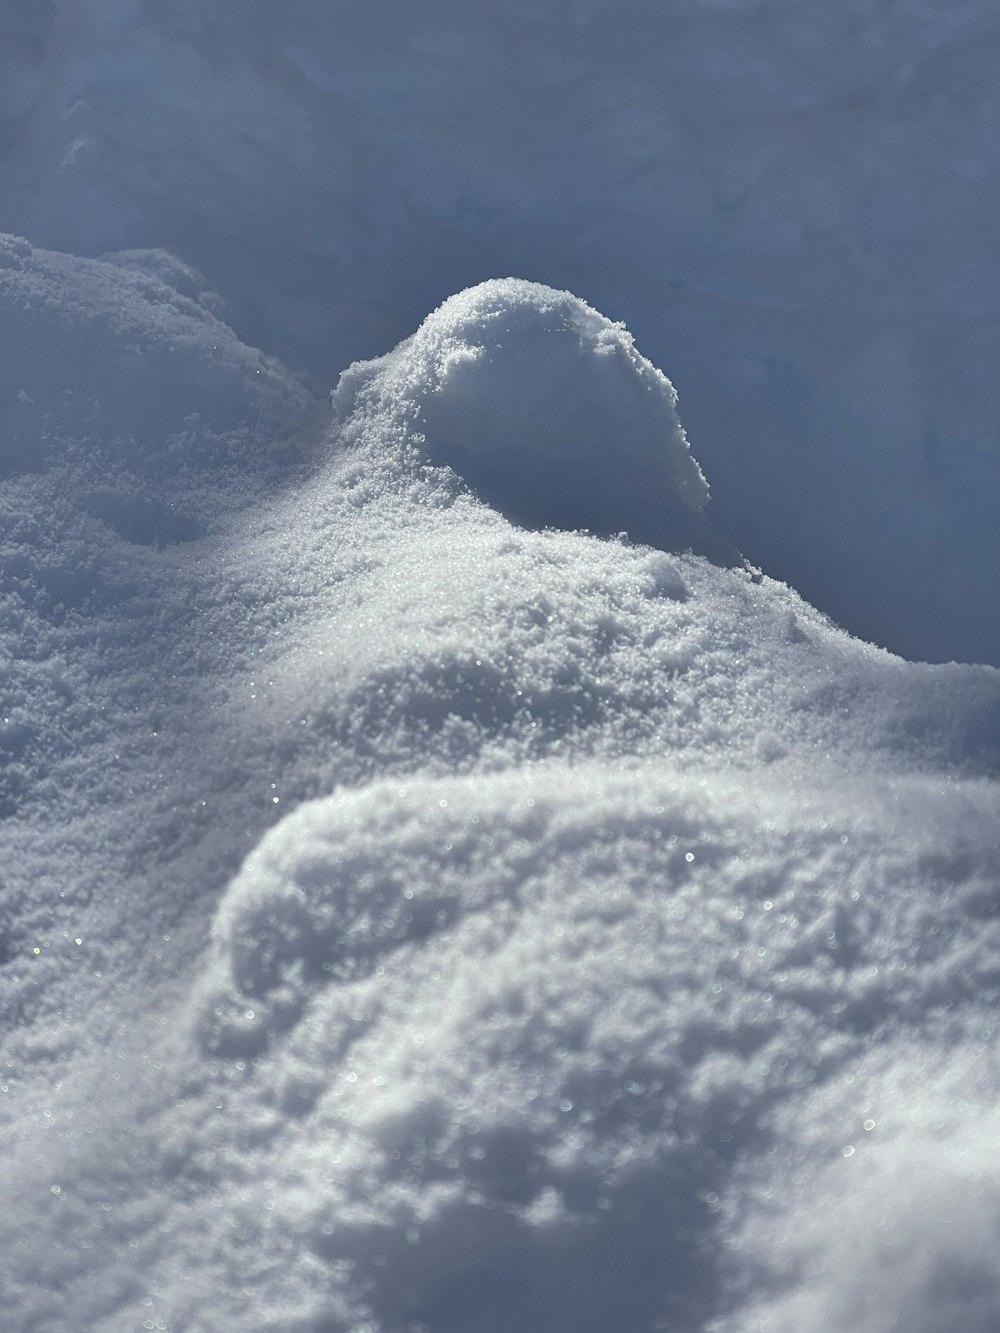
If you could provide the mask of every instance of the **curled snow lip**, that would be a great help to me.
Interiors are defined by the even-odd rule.
[[[707,525],[701,513],[710,493],[676,412],[677,395],[666,376],[638,352],[624,324],[612,322],[574,295],[532,282],[510,278],[491,280],[452,296],[427,318],[416,333],[386,357],[345,370],[334,396],[334,407],[346,427],[362,421],[366,430],[404,427],[432,462],[449,466],[487,502],[523,527],[585,529],[603,535],[627,533],[630,538],[666,549],[692,549],[728,561],[740,558]]]

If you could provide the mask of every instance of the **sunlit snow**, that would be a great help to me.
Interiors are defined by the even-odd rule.
[[[992,665],[910,662],[852,636],[773,573],[803,570],[803,584],[854,580],[840,606],[933,657],[995,657],[995,455],[984,335],[954,317],[969,288],[928,276],[926,323],[911,328],[922,240],[868,305],[832,267],[827,220],[869,257],[888,254],[904,200],[859,205],[878,163],[904,153],[898,107],[973,135],[953,171],[985,181],[994,149],[946,81],[996,97],[980,68],[993,33],[985,6],[803,13],[801,5],[678,5],[669,25],[644,5],[554,4],[532,12],[345,8],[169,5],[89,0],[75,5],[13,4],[0,26],[2,144],[11,187],[0,212],[0,558],[0,1324],[16,1333],[251,1330],[255,1333],[896,1333],[992,1333],[1000,1319],[997,1003],[1000,998],[1000,673]],[[953,335],[968,364],[941,357],[942,404],[963,399],[974,448],[944,440],[926,472],[914,465],[935,388],[916,374],[935,339]],[[863,166],[828,127],[879,121],[887,128]],[[878,319],[844,361],[828,350],[877,309]],[[955,263],[966,276],[996,245],[986,231]],[[685,433],[688,373],[707,437]],[[885,417],[855,429],[884,393]],[[803,305],[810,252],[817,300]]]

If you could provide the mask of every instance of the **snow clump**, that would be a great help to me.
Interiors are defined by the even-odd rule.
[[[676,413],[676,392],[667,377],[638,352],[625,326],[611,321],[570,293],[523,280],[497,278],[456,294],[429,316],[416,333],[385,358],[353,364],[342,376],[333,397],[334,411],[348,429],[370,423],[373,416],[418,438],[432,463],[448,465],[487,502],[524,527],[586,528],[602,535],[626,531],[633,539],[672,549],[713,546],[700,514],[710,494]]]

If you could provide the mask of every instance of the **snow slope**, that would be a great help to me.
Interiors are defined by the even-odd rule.
[[[982,610],[1000,602],[1000,482],[996,225],[999,173],[996,9],[989,1],[848,0],[833,7],[790,0],[550,1],[542,5],[372,4],[218,0],[208,9],[189,0],[7,0],[0,21],[0,227],[76,255],[162,246],[196,266],[229,301],[241,337],[328,383],[349,361],[386,352],[451,292],[508,271],[578,292],[634,329],[642,349],[681,386],[687,423],[715,488],[715,526],[771,574],[788,580],[854,632],[913,658],[1000,661],[1000,621]]]
[[[988,666],[914,665],[850,637],[788,588],[723,554],[704,514],[706,485],[677,419],[673,389],[618,326],[566,292],[506,279],[452,297],[392,354],[347,369],[329,407],[232,335],[188,271],[154,255],[105,264],[6,241],[4,345],[47,348],[2,373],[33,376],[5,434],[2,559],[4,804],[1,1268],[5,1319],[17,1330],[309,1330],[313,1333],[605,1333],[609,1330],[987,1330],[997,1323],[1000,1179],[994,1147],[1000,673]],[[583,506],[598,535],[567,529]],[[656,546],[617,535],[638,523]]]

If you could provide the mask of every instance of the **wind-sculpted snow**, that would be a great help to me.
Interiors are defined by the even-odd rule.
[[[572,289],[631,326],[644,352],[669,372],[714,491],[714,528],[773,576],[785,579],[852,631],[914,659],[1000,662],[1000,619],[980,610],[1000,604],[1000,377],[1000,268],[995,251],[1000,192],[1000,37],[993,0],[844,0],[834,6],[790,0],[546,0],[546,4],[383,3],[250,0],[5,0],[0,17],[0,227],[75,255],[164,246],[198,268],[227,299],[240,337],[327,382],[350,362],[385,352],[451,292],[507,271]]]
[[[341,376],[333,407],[346,420],[357,412],[362,427],[369,417],[392,414],[400,423],[425,434],[430,459],[449,464],[487,500],[515,521],[537,526],[590,528],[605,534],[627,529],[632,538],[679,548],[705,537],[690,513],[704,507],[709,491],[675,414],[676,394],[666,377],[638,353],[624,326],[613,324],[572,295],[514,280],[495,280],[455,296],[424,322],[418,333],[386,360],[354,366]]]
[[[706,498],[664,378],[636,353],[628,334],[564,292],[509,280],[459,293],[388,357],[346,371],[322,440],[311,411],[284,452],[240,423],[262,363],[230,335],[228,363],[245,369],[233,432],[247,456],[242,475],[195,449],[188,463],[190,513],[173,500],[185,474],[161,477],[154,437],[128,457],[153,510],[96,499],[103,436],[52,441],[43,473],[17,475],[2,502],[19,563],[3,565],[4,658],[5,858],[0,874],[5,1040],[0,1071],[0,1271],[7,1324],[36,1333],[143,1328],[330,1333],[585,1333],[662,1328],[695,1333],[989,1330],[998,1312],[1000,1180],[993,1149],[1000,860],[1000,673],[988,667],[916,666],[849,637],[782,583],[686,551],[671,524]],[[617,459],[623,471],[656,467],[671,551],[561,528],[567,495],[587,500],[590,526],[613,534],[630,522],[628,489],[599,485]],[[132,256],[96,269],[136,299],[132,265],[182,286],[195,280],[160,257]],[[192,328],[216,327],[174,295],[184,315],[164,330],[164,380]],[[303,396],[271,366],[281,411],[288,431]],[[476,474],[487,441],[507,470]],[[47,526],[34,509],[42,495],[63,498]],[[163,527],[147,542],[132,527],[145,512]]]
[[[212,311],[193,271],[161,254],[113,256],[102,262],[35,249],[22,238],[0,235],[0,334],[5,352],[0,362],[0,477],[42,470],[54,455],[62,463],[73,461],[92,476],[123,467],[145,482],[162,481],[193,469],[259,466],[252,444],[273,436],[305,409],[305,394],[283,368],[242,343]]]

